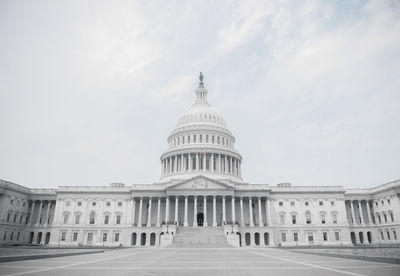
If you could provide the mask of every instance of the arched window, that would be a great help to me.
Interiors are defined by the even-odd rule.
[[[305,215],[306,219],[306,223],[309,224],[313,223],[312,222],[311,218],[311,214],[308,210]]]
[[[80,214],[78,213],[76,214],[75,215],[75,224],[79,224],[80,222]]]
[[[90,212],[89,224],[95,224],[95,212],[93,211]]]
[[[68,224],[69,216],[69,214],[65,213],[63,219],[63,224]]]
[[[326,224],[326,213],[324,212],[320,212],[321,225],[322,224]]]
[[[105,215],[104,218],[104,224],[109,224],[109,215]]]
[[[116,224],[121,224],[121,216],[119,213],[116,217]]]
[[[283,213],[280,213],[280,222],[281,224],[285,224],[285,213],[281,212]]]

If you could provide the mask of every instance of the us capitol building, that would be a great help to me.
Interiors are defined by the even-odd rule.
[[[272,186],[265,184],[248,184],[241,178],[242,155],[235,148],[235,138],[228,128],[223,118],[207,101],[208,92],[203,83],[203,75],[201,74],[194,104],[180,116],[176,126],[167,138],[168,147],[161,155],[161,178],[151,185],[139,184],[128,185],[114,183],[109,186],[62,186],[56,189],[31,189],[0,179],[0,245],[96,246],[113,246],[234,247],[256,246],[265,247],[321,245],[321,246],[378,245],[399,244],[400,224],[400,179],[371,189],[345,189],[340,186],[293,186],[287,183]]]

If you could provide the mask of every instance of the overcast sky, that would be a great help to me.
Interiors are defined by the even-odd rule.
[[[242,174],[246,182],[271,184],[289,182],[295,185],[341,185],[347,188],[372,187],[400,178],[400,1],[125,1],[3,1],[0,8],[0,178],[33,188],[53,188],[63,185],[108,185],[113,182],[133,183],[152,183],[160,178],[160,155],[167,146],[166,138],[175,126],[178,116],[193,104],[200,70],[204,73],[209,102],[223,115],[236,139],[236,147],[243,156]]]

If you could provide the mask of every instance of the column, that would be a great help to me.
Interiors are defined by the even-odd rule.
[[[184,213],[184,226],[188,226],[188,196],[185,196],[185,200]]]
[[[31,209],[29,220],[29,222],[27,223],[32,224],[34,214],[35,202],[33,199]],[[58,223],[57,221],[56,223]]]
[[[161,204],[161,199],[159,196],[158,200],[157,209],[157,218],[156,227],[160,227],[160,220]]]
[[[216,215],[216,196],[213,196],[213,226],[217,226]]]
[[[221,154],[218,154],[218,172],[221,173]]]
[[[179,201],[178,200],[178,196],[176,196],[175,199],[175,220],[174,220],[178,226],[178,205]]]
[[[249,206],[250,222],[250,227],[253,227],[254,226],[253,217],[252,202],[252,200],[250,196],[249,198]]]
[[[223,219],[222,223],[223,225],[226,221],[226,207],[225,200],[225,196],[222,196],[222,203],[223,207],[222,205],[223,213]]]
[[[268,226],[271,226],[272,225],[272,221],[271,210],[270,200],[271,199],[267,198],[267,216]],[[270,240],[271,242],[271,238],[270,236]]]
[[[224,155],[224,173],[227,173],[228,172],[227,167],[227,155]]]
[[[167,224],[169,220],[169,198],[167,195],[166,200],[166,205],[165,216],[165,220]]]
[[[207,223],[207,197],[205,194],[204,199],[204,205],[203,203],[204,209],[204,219],[203,226],[208,226]]]
[[[268,216],[268,198],[266,198],[265,201],[265,206],[266,218],[265,225],[269,226],[270,224],[270,218]]]
[[[177,155],[175,155],[174,158],[174,173],[178,172],[177,171],[177,166],[178,160],[177,159]]]
[[[143,197],[140,197],[139,208],[138,220],[137,227],[142,227],[142,211],[143,201]]]
[[[149,200],[149,204],[148,215],[147,227],[151,227],[151,221],[152,205],[152,199],[150,196]]]
[[[369,224],[372,224],[371,211],[368,199],[366,202],[367,207],[367,211],[368,215]]]
[[[47,226],[49,218],[50,204],[51,206],[50,201],[48,201],[46,213],[44,225],[45,225]]]
[[[185,171],[184,166],[184,154],[182,154],[181,157],[181,166],[180,171],[183,172]]]
[[[210,167],[210,171],[213,172],[214,172],[214,155],[215,154],[211,153]]]
[[[358,205],[360,217],[361,224],[364,224],[364,221],[362,209],[361,200],[359,200],[358,203]]]
[[[233,162],[232,164],[232,159],[231,155],[229,159],[230,161],[230,173],[233,174],[233,164],[232,166]]]
[[[191,159],[191,155],[189,152],[188,157],[188,170],[191,171],[192,171],[192,164]]]
[[[352,221],[353,224],[356,224],[356,219],[354,207],[353,200],[350,201],[351,207]]]
[[[232,196],[231,203],[232,218],[233,224],[236,220],[235,209],[235,198],[236,197]]]
[[[196,171],[199,171],[199,157],[197,152],[196,155]]]
[[[132,226],[136,225],[135,224],[135,216],[136,202],[134,198],[132,198]]]
[[[37,227],[40,223],[40,219],[43,205],[43,201],[40,201],[39,207],[37,220],[36,221],[36,222]]]
[[[261,199],[262,198],[258,197],[258,204],[259,220],[259,226],[263,227],[264,225],[262,219],[262,212],[261,203]]]
[[[202,154],[203,156],[203,171],[206,171],[206,162],[207,154],[206,153]]]
[[[196,227],[198,226],[197,221],[197,196],[194,196],[194,219],[193,226]]]
[[[240,178],[241,176],[241,161],[239,160],[238,168],[239,174]]]
[[[244,216],[243,205],[243,197],[240,197],[240,205],[241,221],[241,226],[245,226]]]

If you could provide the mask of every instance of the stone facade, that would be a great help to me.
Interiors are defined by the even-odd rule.
[[[156,183],[127,185],[115,183],[110,186],[63,186],[56,189],[31,189],[6,181],[0,180],[0,245],[48,244],[52,246],[162,246],[174,244],[174,238],[180,229],[207,227],[224,233],[227,243],[236,246],[296,246],[319,245],[325,246],[398,244],[400,227],[400,179],[371,189],[350,190],[339,186],[294,186],[284,183],[273,186],[261,184],[250,184],[243,181],[241,174],[242,155],[234,148],[235,138],[228,129],[222,116],[207,103],[207,91],[201,78],[199,87],[195,92],[197,101],[190,109],[181,115],[175,128],[168,137],[168,148],[161,156],[161,178]]]

